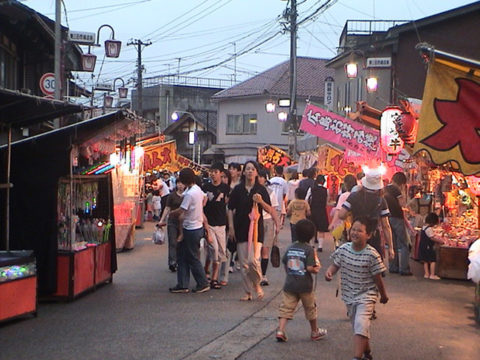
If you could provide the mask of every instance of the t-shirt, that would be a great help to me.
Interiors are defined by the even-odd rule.
[[[300,181],[298,187],[305,190],[305,195],[309,189],[314,185],[315,181],[315,180],[310,178],[306,178],[301,180]]]
[[[392,218],[393,217],[403,219],[404,216],[402,208],[399,202],[399,198],[403,195],[402,194],[400,190],[397,186],[393,184],[389,184],[389,185],[385,187],[385,200],[387,201],[388,207]]]
[[[296,242],[288,247],[282,259],[287,274],[283,290],[288,292],[297,293],[307,293],[313,291],[313,279],[312,274],[307,271],[307,266],[314,266],[315,264],[314,249],[309,244],[305,243]]]
[[[287,184],[287,200],[291,201],[295,199],[295,190],[298,188],[300,180],[296,179],[297,180],[289,180]]]
[[[195,184],[186,190],[185,191],[183,196],[183,200],[180,206],[182,209],[186,210],[184,219],[183,224],[183,228],[187,230],[194,230],[199,229],[203,227],[203,200],[205,195],[202,191],[199,186]]]
[[[271,205],[274,209],[275,208],[278,206],[277,198],[273,190],[267,188],[267,191],[269,194]],[[263,220],[272,219],[272,215],[264,210],[262,210]]]
[[[266,188],[256,182],[249,192],[246,190],[245,183],[241,182],[231,192],[228,205],[228,210],[234,210],[234,228],[236,240],[238,242],[244,242],[248,241],[248,234],[250,222],[249,215],[253,206],[253,195],[259,193],[262,197],[263,201],[270,205],[270,198]],[[259,206],[260,216],[258,223],[258,241],[263,243],[263,236],[264,232],[263,225],[263,219],[261,206]]]
[[[287,208],[287,213],[291,212],[290,224],[295,224],[299,221],[306,218],[306,214],[310,211],[310,207],[307,201],[305,200],[299,199],[295,199],[290,202]]]
[[[352,192],[342,206],[345,209],[352,212],[353,220],[361,216],[366,216],[371,219],[375,219],[378,223],[379,218],[388,216],[390,214],[386,200],[377,193],[362,188],[362,189],[356,192]]]
[[[181,204],[183,200],[183,195],[179,195],[175,190],[174,192],[172,192],[168,195],[166,203],[166,207],[169,207],[172,211],[180,207]],[[174,217],[170,216],[168,218],[168,223],[177,225],[178,221],[178,217]]]
[[[270,186],[269,184],[269,188],[273,190],[276,196],[278,205],[275,207],[277,211],[281,211],[282,210],[282,206],[283,200],[286,195],[288,191],[288,184],[286,180],[284,178],[280,177],[274,177],[269,180]]]
[[[342,299],[346,304],[356,304],[361,303],[376,302],[378,297],[378,290],[373,279],[374,276],[387,270],[381,259],[379,254],[372,246],[368,245],[360,251],[355,251],[352,246],[352,243],[345,243],[338,248],[331,256],[335,265],[340,267]]]
[[[212,183],[204,183],[203,190],[206,194],[207,198],[207,202],[204,208],[204,212],[207,218],[208,222],[210,226],[225,226],[227,222],[226,207],[227,202],[230,191],[230,187],[222,181],[219,185],[215,185]]]

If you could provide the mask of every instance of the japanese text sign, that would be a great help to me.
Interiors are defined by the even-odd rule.
[[[266,168],[269,169],[274,166],[286,166],[291,165],[291,159],[286,152],[279,148],[271,145],[266,145],[266,146],[259,148],[257,154],[257,158],[258,162]]]
[[[328,111],[310,104],[305,109],[301,124],[300,129],[332,143],[357,152],[367,154],[370,156],[376,156],[379,144],[379,134],[378,130],[372,129]]]

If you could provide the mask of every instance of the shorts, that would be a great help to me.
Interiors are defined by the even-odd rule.
[[[263,222],[264,230],[264,234],[263,247],[272,248],[273,244],[274,244],[275,230],[275,226],[274,222],[272,218],[268,218],[270,219],[264,219]]]
[[[360,335],[370,339],[370,327],[371,319],[375,306],[375,302],[369,302],[367,303],[347,304],[347,311],[349,316],[351,320],[353,330],[355,335]]]
[[[216,262],[223,262],[227,261],[226,250],[226,234],[225,225],[221,226],[209,226],[209,234],[213,244],[208,243],[208,257],[211,261]]]
[[[282,301],[280,305],[279,310],[278,317],[281,318],[292,319],[299,301],[301,300],[304,310],[306,319],[309,321],[317,318],[317,309],[315,301],[315,296],[314,292],[300,293],[294,293],[283,291]]]

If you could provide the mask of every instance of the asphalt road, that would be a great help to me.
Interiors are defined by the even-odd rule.
[[[162,359],[206,359],[278,360],[289,359],[352,359],[352,332],[345,308],[339,297],[335,297],[337,281],[328,283],[323,280],[323,272],[330,263],[331,242],[326,242],[324,252],[319,255],[324,267],[318,276],[316,290],[320,326],[328,329],[328,337],[318,342],[310,341],[308,324],[304,318],[303,309],[299,308],[294,320],[287,325],[288,343],[277,343],[274,338],[277,310],[284,278],[283,270],[270,267],[268,273],[271,285],[265,288],[266,295],[264,301],[238,302],[243,293],[238,272],[231,274],[229,285],[221,290],[214,290],[201,294],[169,294],[168,288],[175,285],[176,277],[167,269],[166,246],[154,245],[150,239],[154,224],[148,222],[144,229],[137,229],[135,249],[118,254],[119,269],[112,282],[70,303],[40,303],[37,318],[27,317],[0,325],[0,360],[46,359],[117,359]],[[439,360],[475,360],[480,358],[480,328],[473,319],[474,286],[472,282],[447,280],[435,281],[423,279],[421,264],[411,263],[415,276],[388,275],[385,280],[390,299],[387,305],[377,305],[378,319],[373,322],[371,342],[375,359],[390,360],[434,359]],[[289,243],[289,228],[281,232],[280,241],[282,251]]]

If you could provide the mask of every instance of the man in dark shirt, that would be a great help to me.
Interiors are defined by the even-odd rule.
[[[208,221],[209,231],[212,241],[208,248],[208,255],[206,265],[206,272],[208,269],[207,262],[212,261],[212,270],[211,287],[217,290],[221,288],[218,279],[220,264],[227,261],[226,244],[226,226],[227,220],[226,207],[230,190],[229,186],[221,181],[221,177],[224,167],[222,163],[214,163],[210,169],[210,174],[211,182],[204,182],[203,189],[207,196],[207,202],[204,207],[204,213]]]
[[[378,169],[372,169],[365,172],[366,176],[362,178],[362,188],[356,192],[352,192],[342,206],[342,208],[339,212],[339,218],[343,220],[347,218],[348,212],[351,211],[354,220],[361,216],[365,216],[379,224],[389,248],[389,259],[394,259],[394,251],[392,243],[392,234],[390,225],[388,219],[389,211],[388,206],[385,200],[381,195],[380,190],[383,189],[382,172]],[[379,231],[375,230],[368,243],[376,249],[383,258],[384,250]]]
[[[402,193],[402,188],[406,186],[407,178],[403,172],[398,172],[393,175],[391,184],[385,187],[385,196],[390,212],[389,222],[392,230],[393,240],[393,244],[395,251],[395,257],[389,264],[389,269],[390,273],[399,273],[405,276],[411,276],[412,274],[410,270],[409,263],[410,252],[409,250],[403,208],[405,205],[405,199]]]
[[[314,185],[316,174],[316,170],[314,167],[306,169],[302,172],[302,175],[306,176],[299,183],[298,188],[304,189],[305,190],[305,194],[307,194],[308,190],[309,189]]]

